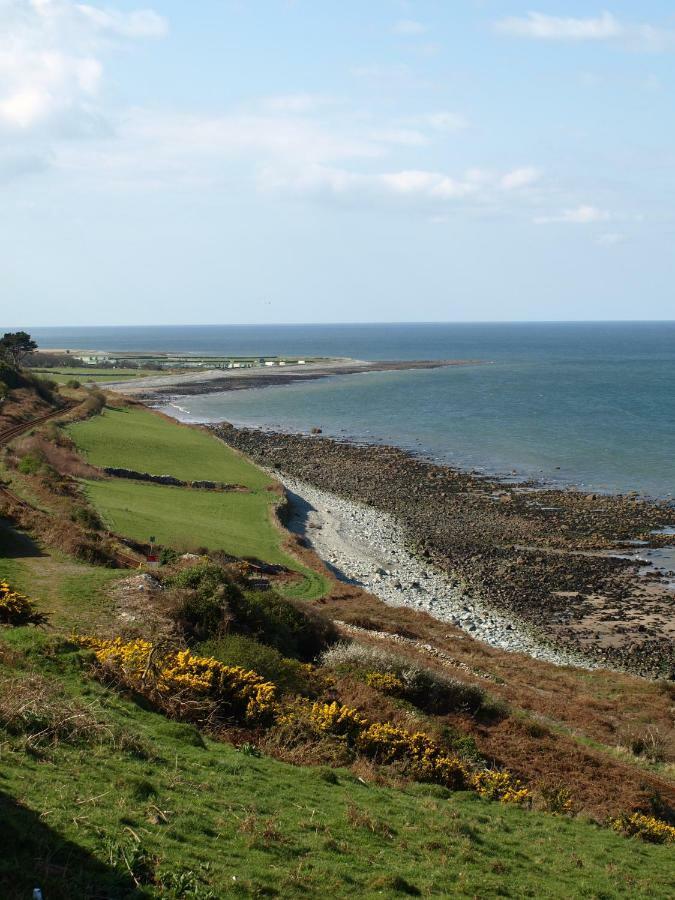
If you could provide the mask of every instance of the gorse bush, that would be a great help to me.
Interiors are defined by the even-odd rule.
[[[417,668],[406,659],[366,645],[342,642],[332,647],[323,654],[321,663],[332,669],[362,674],[369,685],[391,696],[403,698],[429,713],[442,714],[458,710],[465,710],[473,713],[478,711],[486,701],[485,692],[479,687],[450,678],[430,670]]]
[[[120,639],[104,640],[89,637],[80,639],[81,645],[92,648],[99,663],[119,676],[128,685],[146,695],[165,709],[198,719],[211,715],[252,723],[264,721],[276,711],[276,685],[266,681],[255,672],[236,666],[226,666],[214,658],[197,656],[186,650],[178,651],[162,647],[140,639],[125,642]],[[198,701],[213,701],[204,705]]]
[[[647,816],[639,813],[624,814],[610,821],[610,825],[615,831],[630,836],[636,836],[650,843],[675,843],[675,827],[674,827],[651,816]]]
[[[16,626],[33,624],[38,625],[46,621],[45,616],[38,611],[32,601],[22,593],[12,589],[7,581],[1,580],[0,585],[0,624]]]

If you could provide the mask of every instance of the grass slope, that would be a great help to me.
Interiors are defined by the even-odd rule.
[[[38,673],[59,690],[59,704],[81,703],[102,725],[99,737],[72,737],[28,754],[20,736],[0,731],[4,762],[0,779],[1,894],[9,900],[26,896],[39,883],[50,900],[74,897],[320,897],[428,897],[667,898],[675,891],[671,849],[628,840],[581,821],[533,813],[480,800],[475,796],[422,785],[393,789],[360,782],[348,771],[295,768],[268,758],[257,758],[203,738],[190,726],[171,722],[89,679],[82,668],[83,655],[62,642],[23,628],[0,634],[0,644],[26,655],[0,666],[0,679]]]
[[[159,475],[168,474],[184,480],[207,480],[244,485],[248,492],[214,492],[117,479],[85,482],[85,489],[90,501],[113,531],[144,542],[154,535],[159,544],[181,550],[194,550],[200,547],[223,551],[234,556],[254,557],[270,563],[283,565],[303,575],[302,581],[288,585],[284,593],[309,599],[324,594],[328,586],[324,578],[306,567],[282,549],[283,531],[274,523],[272,508],[279,498],[268,475],[207,432],[183,426],[143,409],[106,409],[103,414],[70,426],[71,437],[93,465],[122,467]]]
[[[205,431],[180,425],[144,409],[128,407],[120,409],[106,409],[102,415],[70,426],[71,436],[91,464],[98,466],[118,466],[158,475],[168,474],[183,480],[208,480],[242,485],[252,490],[265,489],[272,484],[271,479],[258,468]]]

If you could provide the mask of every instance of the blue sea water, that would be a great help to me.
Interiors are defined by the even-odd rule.
[[[485,363],[478,366],[343,376],[300,384],[179,399],[173,412],[193,421],[227,420],[234,423],[303,430],[319,425],[327,435],[391,443],[461,466],[576,485],[590,490],[635,491],[654,496],[675,495],[675,322],[629,323],[570,323],[221,326],[30,329],[42,346],[118,350],[166,350],[204,354],[261,355],[283,354],[345,356],[366,359],[477,359]]]

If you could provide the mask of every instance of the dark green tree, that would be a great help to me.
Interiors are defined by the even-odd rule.
[[[35,351],[38,346],[28,333],[23,331],[5,333],[0,340],[0,359],[3,359],[18,369],[27,355]]]

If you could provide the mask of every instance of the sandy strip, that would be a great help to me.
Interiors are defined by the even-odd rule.
[[[360,585],[388,605],[411,607],[462,629],[473,637],[499,649],[525,653],[535,658],[556,664],[596,668],[597,664],[580,654],[551,647],[525,623],[497,612],[484,603],[467,597],[460,585],[410,553],[406,547],[403,530],[392,516],[368,506],[351,502],[275,471],[270,473],[285,486],[291,502],[290,530],[305,536],[315,551],[339,578]]]

